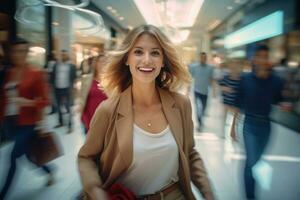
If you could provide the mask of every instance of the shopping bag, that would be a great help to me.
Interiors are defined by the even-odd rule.
[[[31,162],[35,163],[36,165],[41,166],[59,157],[63,154],[61,146],[56,138],[54,133],[50,132],[44,133],[42,133],[38,131],[35,135],[31,140],[30,145],[27,156]]]

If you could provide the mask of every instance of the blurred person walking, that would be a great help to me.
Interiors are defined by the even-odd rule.
[[[35,129],[37,122],[41,121],[43,108],[48,104],[47,89],[47,85],[44,73],[26,62],[29,46],[28,42],[20,39],[13,42],[11,46],[11,61],[12,67],[7,72],[0,94],[0,122],[3,124],[5,133],[14,141],[14,146],[10,158],[10,165],[9,170],[0,194],[0,200],[4,199],[7,194],[12,183],[17,169],[17,159],[23,155],[28,156],[29,147],[32,140],[36,133]],[[49,166],[40,166],[49,176],[47,185],[52,185],[54,180]]]
[[[235,106],[235,101],[237,93],[237,90],[240,84],[240,78],[242,67],[238,61],[236,60],[230,60],[228,63],[228,70],[229,68],[228,74],[224,75],[223,79],[219,80],[219,84],[221,88],[222,95],[224,107],[223,125],[222,127],[224,128],[222,137],[225,138],[226,132],[226,125],[228,114],[228,113],[232,113],[233,118],[230,129],[230,136],[233,140],[237,140],[236,131],[236,122],[238,115],[238,111]]]
[[[94,114],[96,109],[101,102],[107,99],[106,95],[102,89],[101,82],[101,73],[102,69],[106,63],[106,57],[104,54],[100,54],[95,60],[95,63],[92,65],[93,69],[91,74],[83,74],[81,80],[82,80],[81,84],[81,88],[79,100],[79,111],[81,114],[81,120],[84,126],[85,133],[87,133],[89,129],[89,125],[92,118]]]
[[[209,87],[212,83],[213,85],[213,67],[207,64],[207,55],[205,52],[201,52],[200,55],[200,60],[198,63],[194,63],[190,65],[189,69],[192,76],[193,77],[194,89],[195,104],[197,117],[198,121],[198,125],[197,130],[200,131],[203,125],[203,121],[202,118],[205,112],[207,104],[207,99],[208,97]]]
[[[243,129],[243,133],[246,155],[246,161],[244,171],[245,190],[247,199],[256,199],[255,190],[256,185],[252,170],[255,165],[260,159],[268,143],[270,137],[271,131],[270,117],[271,105],[278,103],[281,99],[281,94],[283,86],[283,82],[276,74],[272,72],[272,68],[269,59],[269,47],[262,45],[264,46],[258,46],[254,54],[252,62],[252,72],[248,73],[242,75],[239,87],[238,86],[235,104],[245,116]]]
[[[55,96],[55,88],[51,81],[51,75],[53,72],[54,66],[57,64],[58,60],[56,55],[55,52],[51,52],[51,54],[49,56],[48,61],[45,66],[45,70],[46,70],[48,75],[47,77],[49,81],[50,86],[50,90],[51,110],[49,114],[53,114],[57,112],[57,104]]]
[[[196,150],[193,135],[193,128],[191,104],[189,98],[174,91],[183,84],[188,84],[190,80],[189,73],[180,60],[175,48],[168,38],[157,28],[151,25],[143,25],[132,30],[124,40],[121,46],[112,56],[103,74],[103,89],[111,96],[98,107],[92,119],[86,141],[78,155],[78,165],[82,183],[87,199],[100,200],[105,200],[112,195],[126,195],[127,199],[134,199],[133,194],[139,199],[195,200],[191,187],[191,180],[206,200],[214,199],[213,194],[203,162],[199,154]],[[120,190],[124,193],[119,194]]]
[[[55,89],[55,96],[57,104],[58,114],[58,125],[54,128],[58,128],[63,126],[63,117],[62,106],[65,106],[66,109],[68,114],[69,119],[68,122],[68,133],[71,133],[73,131],[72,124],[72,111],[71,107],[73,103],[73,93],[74,83],[76,79],[76,69],[75,65],[71,63],[69,59],[69,55],[68,51],[62,49],[61,54],[61,62],[58,62],[54,65],[50,80]]]
[[[81,88],[79,97],[78,108],[77,110],[81,116],[81,121],[83,125],[85,135],[86,134],[88,133],[90,123],[93,116],[96,110],[100,103],[107,99],[107,95],[104,92],[101,83],[101,74],[103,70],[103,68],[107,61],[107,57],[105,54],[101,53],[94,59],[94,63],[92,65],[92,69],[90,74],[83,74],[81,78]],[[83,197],[83,193],[82,191],[77,195],[76,199],[82,199]]]

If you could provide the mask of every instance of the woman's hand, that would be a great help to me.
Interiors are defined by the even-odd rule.
[[[92,200],[109,200],[109,199],[105,191],[102,189],[98,187],[94,187],[92,190],[91,196]]]

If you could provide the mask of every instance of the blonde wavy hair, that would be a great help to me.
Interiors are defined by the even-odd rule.
[[[187,67],[183,64],[175,47],[169,39],[156,27],[152,25],[143,25],[137,27],[128,33],[128,34],[120,46],[117,50],[110,53],[108,57],[108,62],[103,71],[101,79],[102,81],[102,86],[106,94],[110,96],[114,96],[119,94],[132,84],[132,77],[128,66],[126,66],[126,62],[128,57],[128,54],[133,47],[136,41],[140,36],[144,34],[148,34],[154,37],[159,43],[163,51],[163,60],[164,66],[156,79],[156,85],[161,88],[166,89],[170,91],[175,91],[179,89],[182,85],[191,83],[191,78]]]

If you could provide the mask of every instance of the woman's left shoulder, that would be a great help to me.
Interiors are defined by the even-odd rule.
[[[185,107],[190,104],[190,100],[188,95],[185,95],[178,92],[170,92],[171,95],[175,101],[177,105],[181,107]]]

